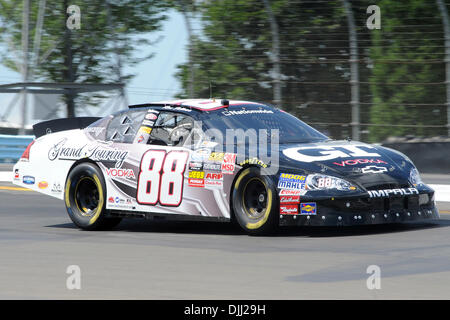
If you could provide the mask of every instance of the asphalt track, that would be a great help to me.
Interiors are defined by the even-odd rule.
[[[11,184],[0,182],[0,299],[278,299],[450,299],[450,202],[437,202],[442,218],[434,222],[345,228],[307,228],[285,229],[275,237],[249,237],[235,227],[221,223],[153,222],[142,220],[125,220],[114,231],[90,232],[77,230],[67,216],[63,202],[29,191],[13,190]],[[81,270],[81,290],[68,290],[66,286],[68,265],[78,265]],[[381,270],[381,289],[369,290],[366,286],[368,265],[378,265]],[[439,184],[450,181],[448,176],[424,176],[425,182]]]

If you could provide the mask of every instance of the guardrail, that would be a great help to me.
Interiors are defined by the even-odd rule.
[[[0,135],[0,163],[12,163],[17,161],[21,156],[30,142],[34,139],[34,135],[22,136]]]

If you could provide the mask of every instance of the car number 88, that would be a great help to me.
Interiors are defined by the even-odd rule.
[[[140,204],[155,205],[158,203],[164,206],[177,206],[181,203],[183,191],[184,175],[189,154],[183,151],[171,151],[167,153],[163,150],[149,150],[143,156],[141,162],[138,180],[136,200]]]

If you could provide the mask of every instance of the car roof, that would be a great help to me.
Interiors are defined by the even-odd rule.
[[[229,106],[250,105],[270,107],[267,104],[248,101],[234,100],[229,100],[213,98],[211,99],[194,99],[172,100],[153,102],[145,104],[135,105],[129,106],[129,108],[161,108],[169,110],[173,110],[186,111],[190,110],[205,111],[212,111],[219,110],[225,108]]]

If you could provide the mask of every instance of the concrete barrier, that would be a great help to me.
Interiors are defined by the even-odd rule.
[[[397,150],[408,156],[414,163],[421,173],[429,173],[450,174],[450,141],[410,141],[396,142],[386,142],[382,144],[383,146]]]
[[[34,138],[34,136],[20,136],[0,135],[0,163],[13,163],[17,161],[21,156],[25,150],[28,145]]]

